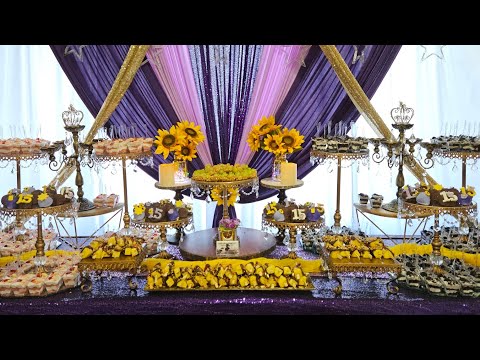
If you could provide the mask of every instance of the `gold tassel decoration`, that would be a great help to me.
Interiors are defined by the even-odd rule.
[[[383,120],[374,108],[366,95],[335,46],[333,45],[320,45],[321,49],[330,63],[337,75],[346,92],[360,113],[366,120],[378,136],[382,136],[388,139],[394,140],[393,135],[388,128]],[[419,181],[424,181],[424,176],[430,185],[434,185],[438,183],[415,161],[413,165],[404,164]]]
[[[146,53],[150,45],[131,45],[124,61],[120,69],[111,89],[108,94],[96,118],[84,140],[85,143],[90,143],[94,138],[99,129],[105,124],[118,105],[132,82],[146,55]],[[48,184],[54,186],[57,188],[61,186],[75,170],[75,167],[68,167],[64,165],[58,172],[54,179]]]

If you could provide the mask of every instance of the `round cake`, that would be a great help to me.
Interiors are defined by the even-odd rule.
[[[200,181],[213,182],[222,182],[235,181],[246,180],[251,179],[257,177],[257,171],[247,165],[241,165],[237,164],[233,165],[229,164],[218,164],[216,165],[206,165],[204,169],[195,170],[192,176],[192,180]]]
[[[281,204],[276,202],[271,202],[266,205],[263,210],[263,214],[264,218],[278,222],[299,223],[319,221],[324,212],[323,204],[315,204],[308,202],[302,205],[297,205],[293,200],[287,200],[285,204]]]
[[[185,218],[192,214],[192,206],[189,204],[185,204],[183,201],[179,200],[174,203],[168,199],[164,199],[157,202],[147,202],[133,205],[133,216],[135,220],[155,223],[160,222],[176,221],[176,220]]]
[[[423,182],[419,184],[417,183],[414,187],[408,185],[403,188],[402,197],[406,202],[415,203],[426,206],[450,207],[467,206],[471,205],[473,197],[476,195],[474,187],[470,186],[460,188],[460,190],[453,187],[445,188],[440,184],[436,184],[431,186]]]
[[[72,198],[64,194],[58,194],[55,187],[51,186],[44,186],[42,191],[33,187],[26,187],[22,190],[16,189],[12,189],[5,195],[1,198],[1,202],[4,207],[10,209],[30,209],[62,205],[72,201]]]

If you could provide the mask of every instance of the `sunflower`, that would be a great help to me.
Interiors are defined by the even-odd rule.
[[[302,135],[295,129],[288,130],[288,128],[284,128],[279,136],[281,137],[281,141],[283,144],[284,149],[285,147],[286,152],[292,153],[294,150],[301,149],[301,145],[304,141],[304,136]]]
[[[255,132],[252,128],[252,130],[249,134],[247,140],[247,142],[250,148],[253,152],[257,151],[260,148],[261,144],[261,140],[257,132]]]
[[[217,206],[223,205],[223,191],[216,187],[211,190],[210,195],[213,201],[217,201]],[[228,200],[227,202],[227,206],[233,206],[236,201],[238,194],[238,189],[234,188],[228,188],[227,191]]]
[[[195,144],[191,142],[186,142],[180,145],[180,149],[175,151],[175,158],[184,161],[193,161],[191,160],[197,157],[196,152],[197,152]]]
[[[163,154],[164,158],[166,159],[171,151],[179,150],[181,145],[185,140],[185,136],[183,133],[179,133],[175,127],[176,126],[171,126],[170,131],[164,130],[158,130],[158,135],[154,137],[157,139],[153,143],[157,145],[157,149],[155,150],[155,154]]]
[[[286,151],[281,141],[281,136],[279,135],[273,135],[267,134],[264,140],[264,150],[268,151],[276,155],[285,153]]]
[[[186,121],[182,121],[177,123],[178,129],[179,132],[184,133],[187,140],[192,142],[195,144],[197,144],[203,141],[204,141],[205,137],[201,130],[199,125],[196,125],[192,122]]]
[[[274,116],[267,117],[263,116],[260,120],[257,126],[258,128],[258,132],[260,136],[263,135],[273,132],[279,129],[281,126],[275,124],[275,120]]]

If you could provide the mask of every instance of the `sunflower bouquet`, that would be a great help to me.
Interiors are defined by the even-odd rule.
[[[228,188],[227,191],[227,205],[228,207],[233,206],[236,201],[239,194],[238,189],[234,188]],[[212,200],[217,202],[217,206],[219,206],[223,205],[223,193],[222,189],[221,189],[217,187],[213,188],[210,194]]]
[[[161,129],[157,130],[158,134],[155,138],[154,143],[157,147],[154,154],[163,154],[165,160],[169,155],[172,151],[176,160],[185,161],[191,161],[198,156],[196,146],[206,139],[200,128],[200,126],[188,121],[181,121],[174,125],[169,130]]]
[[[274,116],[267,117],[263,116],[257,124],[253,126],[248,136],[247,141],[250,148],[253,152],[263,149],[272,153],[275,155],[281,155],[294,152],[302,149],[301,145],[304,141],[304,136],[299,133],[296,129],[289,129],[280,125],[276,124]]]

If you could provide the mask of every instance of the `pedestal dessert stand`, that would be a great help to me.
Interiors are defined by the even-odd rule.
[[[191,187],[191,182],[189,178],[187,181],[180,183],[175,183],[175,184],[171,186],[166,186],[159,183],[161,182],[156,182],[155,185],[156,188],[164,190],[170,190],[175,191],[174,201],[183,200],[184,195],[183,197],[182,191]],[[178,245],[179,242],[181,238],[181,236],[183,232],[183,227],[177,227],[176,230],[177,230],[175,236],[175,241],[170,241],[168,242],[174,245]]]
[[[416,212],[435,216],[434,217],[434,227],[433,225],[434,234],[432,240],[432,255],[431,260],[433,265],[434,271],[444,262],[440,251],[442,244],[440,237],[440,232],[439,219],[440,215],[448,214],[456,217],[461,216],[463,217],[472,216],[476,217],[477,213],[477,205],[474,203],[468,206],[445,207],[433,206],[429,206],[404,202],[404,207],[409,210]]]
[[[270,228],[276,228],[283,231],[288,231],[290,237],[288,247],[289,253],[284,257],[286,258],[297,259],[296,250],[296,235],[298,230],[318,229],[324,226],[324,221],[322,217],[319,221],[313,222],[300,222],[296,223],[292,222],[283,222],[277,221],[263,217],[262,220],[262,230],[266,231]]]
[[[316,163],[320,165],[324,164],[326,160],[331,160],[336,161],[337,165],[337,189],[336,204],[336,208],[334,216],[334,224],[332,227],[332,231],[335,233],[340,233],[341,229],[341,215],[340,210],[341,188],[341,178],[342,160],[367,160],[369,156],[368,150],[361,152],[345,152],[337,153],[315,150],[310,151],[310,160],[312,164]]]
[[[47,156],[48,155],[42,152],[27,154],[6,155],[4,154],[0,155],[0,163],[2,164],[0,167],[5,168],[10,162],[14,161],[16,165],[16,188],[22,191],[21,178],[21,161],[40,161],[46,159]],[[21,216],[17,216],[16,221],[14,226],[18,229],[22,228],[23,223],[25,219]],[[7,165],[3,166],[3,164],[4,163]]]
[[[275,181],[271,178],[265,178],[260,181],[261,185],[266,188],[278,190],[279,192],[277,196],[279,203],[285,205],[285,201],[287,197],[286,194],[286,190],[303,186],[304,184],[303,180],[297,179],[297,182],[293,185],[282,185],[280,181]],[[284,229],[278,229],[278,232],[276,236],[277,241],[277,245],[284,245],[283,242],[285,237],[285,233]]]
[[[123,184],[124,198],[124,213],[123,218],[124,224],[124,228],[120,230],[122,235],[131,235],[131,231],[130,226],[131,218],[129,214],[128,201],[128,193],[127,180],[126,167],[127,169],[126,161],[130,159],[132,163],[136,163],[138,160],[142,165],[147,165],[152,163],[152,154],[151,150],[146,152],[138,153],[131,153],[115,155],[94,155],[94,161],[100,165],[105,163],[108,164],[114,162],[121,161],[122,165]]]
[[[183,231],[184,228],[191,224],[193,219],[192,215],[188,215],[186,218],[178,219],[174,221],[158,222],[151,222],[132,220],[131,225],[135,228],[146,230],[155,229],[159,231],[159,236],[160,240],[158,245],[159,253],[153,257],[157,258],[168,259],[175,259],[175,257],[167,252],[168,243],[167,240],[167,229],[169,228],[177,230],[177,233]]]
[[[8,222],[8,218],[24,218],[37,217],[37,239],[35,244],[36,252],[34,262],[39,272],[45,272],[44,266],[46,262],[45,251],[45,244],[43,239],[42,216],[53,215],[73,216],[72,208],[73,209],[74,202],[70,202],[57,206],[46,207],[44,208],[22,209],[8,209],[0,206],[0,214],[4,221]]]
[[[205,194],[209,195],[211,191],[215,188],[219,188],[222,192],[223,208],[223,219],[229,219],[228,210],[228,189],[238,189],[240,194],[241,193],[245,195],[250,195],[255,192],[258,197],[259,184],[258,177],[248,179],[233,181],[214,181],[216,182],[191,180],[191,189],[194,196],[199,197]],[[251,187],[251,191],[248,192],[243,189]]]
[[[345,259],[347,258],[339,259],[335,259],[331,258],[330,254],[322,245],[321,249],[321,253],[327,268],[329,278],[335,280],[339,285],[333,288],[333,292],[337,295],[341,295],[343,288],[342,282],[338,274],[341,273],[389,273],[398,274],[401,270],[401,265],[393,259]],[[389,293],[395,294],[399,291],[398,287],[392,284],[396,279],[396,275],[392,279],[387,282],[386,286]]]

